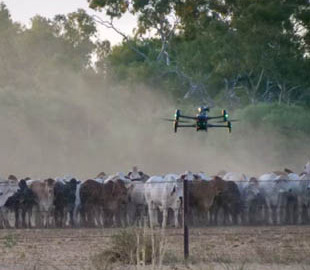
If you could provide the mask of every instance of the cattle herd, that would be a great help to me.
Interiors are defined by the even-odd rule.
[[[189,211],[188,222],[192,226],[217,225],[239,225],[262,224],[276,225],[283,224],[310,224],[310,162],[308,162],[301,173],[297,174],[289,170],[270,172],[257,177],[248,177],[242,174],[223,171],[212,177],[208,177],[203,173],[193,173],[189,171],[181,175],[169,174],[162,176],[149,176],[135,168],[127,174],[119,173],[109,176],[102,172],[97,177],[83,181],[69,176],[43,180],[35,180],[28,178],[18,180],[15,176],[11,175],[6,179],[0,179],[0,228],[77,227],[108,227],[131,226],[137,224],[143,224],[149,226],[172,226],[179,227],[182,220],[183,198],[183,181],[188,180]]]

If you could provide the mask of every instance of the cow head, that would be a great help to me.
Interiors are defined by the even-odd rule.
[[[27,189],[27,184],[25,179],[21,179],[18,184],[18,185],[20,189],[20,190],[24,190]]]
[[[310,161],[309,161],[305,164],[303,173],[306,174],[310,175]]]
[[[14,182],[16,182],[17,184],[18,180],[17,177],[13,175],[9,175],[8,180]]]
[[[106,172],[100,172],[95,178],[105,179],[107,177],[105,173]]]
[[[193,181],[195,177],[193,173],[190,171],[186,171],[185,173],[180,176],[181,181],[182,180]]]

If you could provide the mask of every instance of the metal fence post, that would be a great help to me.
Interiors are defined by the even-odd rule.
[[[183,209],[184,207],[183,214],[183,220],[184,238],[184,259],[187,260],[189,256],[189,239],[188,220],[188,182],[186,178],[183,181],[183,200],[184,204]]]

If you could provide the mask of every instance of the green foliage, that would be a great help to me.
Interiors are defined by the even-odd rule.
[[[4,237],[5,242],[4,240],[4,246],[7,248],[12,248],[17,245],[17,240],[15,235],[13,234],[9,234]]]
[[[308,4],[307,0],[296,1],[288,0],[282,1],[278,0],[254,1],[250,0],[236,1],[213,1],[203,0],[195,1],[191,0],[181,1],[151,1],[137,0],[130,2],[120,0],[116,1],[94,0],[89,4],[92,8],[101,9],[113,18],[122,16],[126,11],[137,15],[137,24],[136,39],[130,41],[130,47],[126,41],[116,49],[112,51],[109,69],[114,73],[120,68],[122,78],[127,78],[131,81],[142,82],[151,85],[155,79],[158,87],[178,98],[182,97],[192,85],[200,85],[207,90],[200,92],[220,102],[226,102],[235,106],[241,106],[267,101],[288,104],[309,104],[307,94],[310,84],[309,75],[310,71],[309,58],[309,43]],[[159,63],[156,56],[164,45],[170,57],[170,64]],[[172,22],[168,19],[171,14],[175,15],[178,29],[172,36],[166,34],[173,31]],[[154,39],[140,37],[149,31],[153,31]],[[147,59],[133,51],[132,46],[147,55]],[[149,70],[142,76],[135,76],[143,69]],[[128,66],[128,72],[124,71]]]
[[[299,106],[293,106],[273,104],[265,104],[261,103],[261,104],[247,106],[247,107],[237,112],[238,118],[242,119],[243,124],[246,126],[250,125],[251,128],[258,129],[265,128],[272,129],[279,132],[283,135],[292,136],[296,135],[296,132],[307,134],[310,135],[310,109]]]

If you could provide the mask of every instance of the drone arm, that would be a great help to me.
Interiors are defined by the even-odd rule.
[[[198,118],[196,117],[189,116],[183,115],[178,116],[181,118],[189,119],[193,119],[195,120]]]
[[[230,123],[228,120],[227,125],[213,124],[208,124],[208,127],[212,128],[213,127],[224,128],[228,128],[230,134],[231,132],[231,127],[232,129],[231,125],[231,121]]]
[[[224,117],[222,116],[213,116],[209,117],[208,115],[208,119],[210,120],[215,119],[219,119]]]
[[[196,127],[196,125],[178,125],[178,127]]]
[[[208,127],[212,127],[210,128],[215,127],[223,127],[227,128],[229,126],[225,125],[212,124],[208,124]]]

